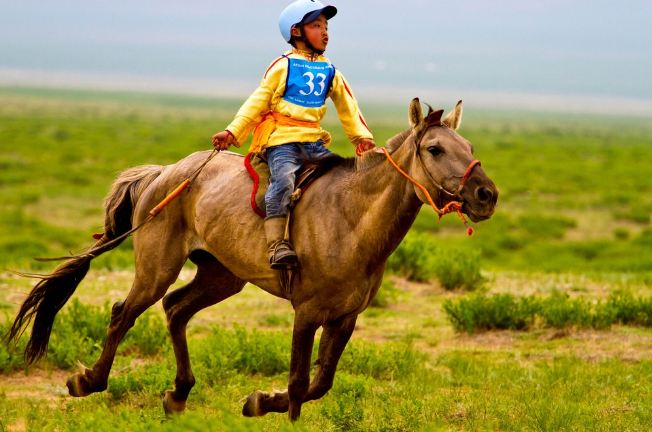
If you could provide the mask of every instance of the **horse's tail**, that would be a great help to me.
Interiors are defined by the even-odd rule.
[[[41,358],[46,352],[54,319],[59,310],[65,305],[89,270],[91,260],[97,256],[118,246],[125,238],[117,239],[131,230],[133,209],[142,192],[162,173],[163,166],[148,165],[129,169],[121,174],[115,181],[105,201],[105,233],[87,253],[72,257],[57,267],[52,274],[34,276],[40,280],[31,291],[23,303],[6,338],[8,343],[17,341],[33,319],[33,324],[30,338],[25,348],[25,359],[27,364],[32,364]]]

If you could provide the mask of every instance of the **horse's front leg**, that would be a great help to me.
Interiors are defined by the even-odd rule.
[[[296,308],[295,313],[288,390],[271,394],[260,391],[256,391],[249,396],[243,407],[242,414],[246,416],[262,416],[269,412],[284,412],[289,411],[290,420],[295,421],[300,415],[301,407],[309,388],[311,357],[315,333],[320,324],[313,319],[317,314],[312,311],[306,311],[307,308]]]
[[[332,386],[338,362],[353,332],[358,315],[349,315],[324,325],[324,329],[321,338],[317,363],[318,368],[305,396],[303,402],[319,399],[329,391]],[[269,394],[260,391],[256,391],[250,395],[243,408],[243,414],[247,416],[260,416],[270,412],[287,412],[289,408],[289,395],[287,391]]]

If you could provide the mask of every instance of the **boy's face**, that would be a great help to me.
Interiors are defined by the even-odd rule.
[[[328,22],[324,15],[320,15],[317,19],[309,23],[304,26],[305,37],[316,50],[325,51],[329,40],[328,33]],[[299,35],[299,29],[292,29],[294,35],[295,30]]]

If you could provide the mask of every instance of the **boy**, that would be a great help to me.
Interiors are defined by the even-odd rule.
[[[296,0],[284,9],[279,18],[279,28],[283,38],[294,47],[274,61],[265,72],[260,85],[250,96],[224,131],[215,134],[211,139],[216,149],[225,150],[231,145],[239,147],[253,129],[254,135],[250,152],[262,152],[270,168],[270,184],[265,196],[266,214],[264,225],[270,264],[273,269],[291,268],[297,265],[297,256],[289,243],[283,239],[290,197],[293,191],[297,172],[304,161],[319,159],[333,154],[325,146],[330,143],[330,134],[319,126],[319,122],[324,116],[326,111],[325,98],[330,97],[333,101],[347,136],[355,144],[358,155],[375,147],[373,137],[360,112],[357,102],[343,76],[323,55],[328,42],[328,20],[338,12],[334,6],[325,6],[317,0]]]

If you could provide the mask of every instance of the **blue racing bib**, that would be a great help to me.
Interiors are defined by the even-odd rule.
[[[289,102],[301,106],[311,108],[319,108],[325,104],[325,100],[330,89],[331,83],[335,73],[335,69],[329,62],[311,62],[306,60],[300,59],[289,58],[288,71],[285,94],[284,92],[283,98]]]

